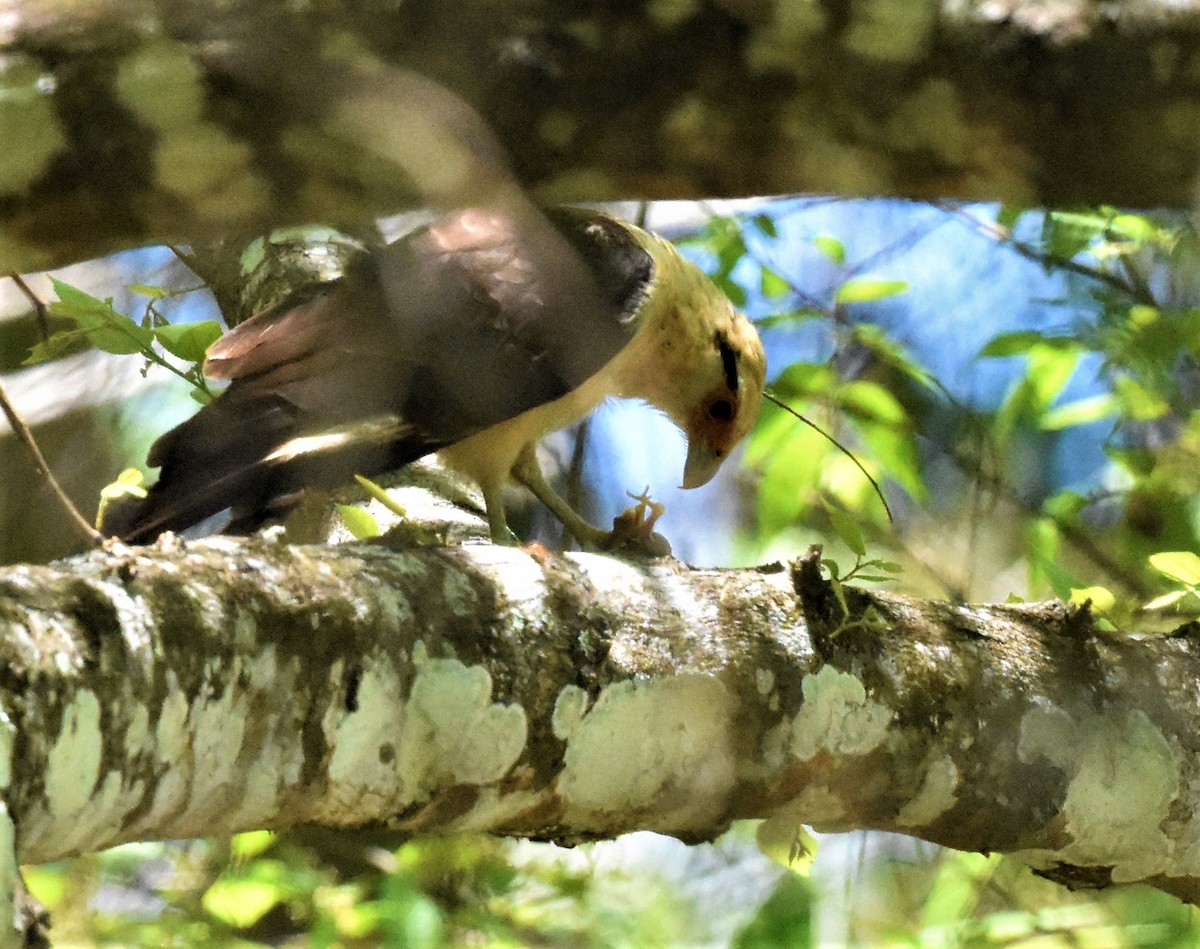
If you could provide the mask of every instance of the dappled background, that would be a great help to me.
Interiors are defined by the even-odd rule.
[[[1200,574],[1197,357],[1200,353],[1198,244],[1190,216],[1132,214],[1104,208],[1049,213],[978,204],[942,205],[813,197],[786,201],[613,207],[674,238],[761,325],[774,390],[825,434],[768,405],[740,456],[706,489],[681,492],[682,440],[666,420],[644,407],[613,404],[545,446],[566,489],[597,522],[608,520],[645,487],[668,508],[659,526],[681,558],[697,564],[750,564],[794,557],[820,542],[836,571],[911,592],[970,601],[1055,597],[1085,601],[1115,628],[1153,633],[1195,612]],[[234,841],[141,845],[29,871],[30,885],[52,910],[60,943],[253,945],[294,938],[313,944],[478,945],[867,945],[882,944],[1192,945],[1195,913],[1160,892],[1140,889],[1077,897],[1000,858],[956,854],[874,833],[758,841],[753,825],[739,825],[715,844],[691,848],[648,834],[564,852],[548,845],[481,839],[409,842],[347,835],[243,835]],[[127,465],[139,466],[152,439],[194,410],[185,361],[100,352],[63,312],[50,311],[48,330],[70,335],[46,362],[22,366],[43,333],[26,297],[8,280],[0,296],[3,384],[78,506],[91,517],[102,491]],[[171,250],[155,247],[54,274],[146,324],[215,319],[215,302]],[[5,561],[45,560],[85,546],[12,437],[4,437],[1,512]],[[549,518],[527,505],[524,535],[561,543]],[[878,483],[893,520],[862,471],[824,436],[843,444]],[[54,299],[46,278],[25,280],[42,299]]]

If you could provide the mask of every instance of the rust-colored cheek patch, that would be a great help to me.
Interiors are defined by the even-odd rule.
[[[723,384],[712,391],[689,417],[687,431],[689,440],[700,438],[719,456],[723,456],[733,449],[743,434],[738,425],[741,408],[741,403],[738,394]]]

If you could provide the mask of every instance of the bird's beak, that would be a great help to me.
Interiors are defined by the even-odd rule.
[[[686,489],[697,488],[707,483],[714,477],[724,458],[717,453],[707,441],[699,437],[693,437],[688,440],[688,450],[685,464],[682,487]]]

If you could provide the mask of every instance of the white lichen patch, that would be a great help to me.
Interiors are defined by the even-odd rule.
[[[920,827],[930,824],[951,809],[957,801],[956,791],[960,775],[953,760],[947,756],[940,756],[929,765],[917,794],[903,807],[897,816],[896,823],[903,827]]]
[[[454,616],[469,616],[473,614],[478,605],[478,597],[474,588],[463,572],[451,569],[444,574],[442,588],[442,600]]]
[[[1085,866],[1112,866],[1113,882],[1128,882],[1171,870],[1173,844],[1161,829],[1180,787],[1179,760],[1162,733],[1140,709],[1113,716],[1087,712],[1077,719],[1061,710],[1039,708],[1028,711],[1022,720],[1018,751],[1020,759],[1031,764],[1046,760],[1066,774],[1069,783],[1062,810],[1072,842],[1056,852],[1041,851],[1026,855],[1034,860],[1040,856]]]
[[[568,684],[560,692],[556,700],[552,716],[552,729],[554,736],[560,740],[567,740],[577,733],[588,707],[589,701],[586,691],[576,685]]]
[[[404,721],[404,702],[400,677],[395,670],[383,667],[377,662],[369,662],[360,677],[357,692],[357,710],[349,713],[338,705],[327,712],[324,723],[327,740],[334,749],[328,768],[331,802],[334,812],[356,806],[372,807],[372,802],[393,800],[396,796],[397,781],[394,747]],[[391,755],[380,749],[392,749]]]
[[[733,702],[723,684],[711,676],[683,675],[670,678],[616,683],[605,688],[568,742],[557,790],[565,802],[568,822],[598,813],[628,815],[652,810],[656,829],[667,831],[700,826],[723,811],[735,781],[731,728]]]
[[[82,690],[64,711],[59,733],[48,755],[45,779],[45,790],[47,809],[53,820],[65,824],[74,821],[88,804],[98,780],[102,754],[102,736],[100,726],[100,703],[94,692]]]
[[[823,750],[839,755],[864,755],[874,750],[884,741],[893,716],[889,708],[868,698],[862,682],[855,676],[825,665],[815,674],[806,675],[802,681],[803,705],[793,720],[791,736],[791,752],[802,760],[809,760]]]
[[[326,732],[334,749],[329,768],[330,789],[329,816],[346,819],[356,810],[377,817],[381,808],[399,809],[428,799],[435,791],[462,784],[487,785],[505,776],[521,755],[527,736],[527,721],[522,707],[491,702],[492,682],[486,669],[468,666],[454,659],[429,658],[420,643],[413,655],[417,673],[406,701],[402,695],[403,680],[397,672],[371,663],[360,676],[356,711],[332,710],[326,717]]]
[[[423,665],[413,683],[400,742],[399,769],[409,787],[408,800],[419,800],[437,787],[452,784],[487,784],[501,779],[516,762],[524,748],[527,736],[527,719],[521,706],[491,703],[492,679],[485,668],[468,666],[454,659],[430,659]]]

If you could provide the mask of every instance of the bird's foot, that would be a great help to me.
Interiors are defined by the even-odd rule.
[[[613,530],[606,534],[600,546],[603,550],[635,553],[655,557],[671,556],[672,549],[667,539],[653,530],[655,524],[665,511],[665,505],[650,498],[648,486],[641,494],[626,493],[637,503],[613,519]]]

